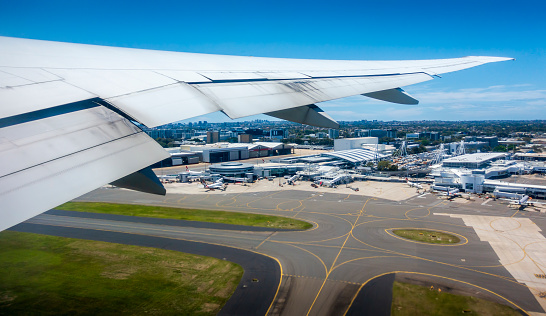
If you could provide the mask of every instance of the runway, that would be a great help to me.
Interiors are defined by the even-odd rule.
[[[72,216],[71,212],[43,214],[28,221],[22,226],[39,228],[43,234],[64,228],[85,232],[85,238],[109,238],[110,234],[117,234],[117,239],[136,240],[151,238],[159,243],[160,248],[169,243],[160,240],[198,242],[200,246],[183,246],[213,256],[221,247],[226,259],[232,261],[233,252],[263,254],[269,268],[256,271],[258,280],[276,280],[261,284],[265,293],[260,302],[261,308],[257,314],[282,315],[346,315],[362,314],[368,307],[373,284],[393,284],[390,275],[429,284],[440,285],[455,291],[494,300],[526,312],[544,312],[538,297],[533,295],[528,286],[517,280],[506,268],[511,263],[501,262],[489,242],[480,240],[474,228],[466,225],[461,218],[433,214],[438,213],[489,216],[529,219],[542,229],[546,227],[545,216],[538,213],[518,212],[495,200],[482,206],[483,200],[450,202],[429,194],[402,201],[379,200],[371,197],[290,190],[230,194],[221,191],[198,195],[169,194],[163,197],[124,190],[102,188],[80,197],[79,201],[98,201],[155,205],[259,213],[298,218],[315,224],[309,231],[271,231],[219,226],[179,225],[174,222],[81,215]],[[461,235],[461,243],[453,245],[430,245],[399,239],[388,233],[395,228],[425,228],[445,231]],[[254,303],[236,299],[243,289],[241,284],[229,304],[241,305]],[[389,314],[385,304],[372,308],[375,314]],[[244,282],[249,282],[245,270]]]

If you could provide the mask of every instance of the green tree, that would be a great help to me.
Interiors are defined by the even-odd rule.
[[[381,171],[389,169],[391,163],[390,162],[386,160],[382,160],[377,163],[377,169]]]
[[[494,149],[493,147],[493,152],[507,152],[507,150],[506,146],[502,145],[497,145]]]
[[[394,142],[395,140],[394,138],[385,136],[386,137],[383,137],[379,138],[378,142],[381,143],[385,143]]]

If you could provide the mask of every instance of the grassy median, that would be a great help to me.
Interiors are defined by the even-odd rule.
[[[68,202],[56,208],[62,210],[101,213],[123,215],[174,219],[205,222],[220,223],[274,228],[302,230],[311,228],[312,224],[303,221],[290,218],[257,214],[221,211],[217,211],[193,209],[188,209],[154,206],[92,202]]]
[[[442,232],[427,230],[405,229],[397,229],[392,231],[395,234],[399,236],[404,238],[421,242],[437,244],[454,244],[460,242],[460,238],[454,235]]]
[[[391,316],[435,315],[452,316],[460,315],[507,316],[520,316],[520,313],[508,306],[485,300],[469,296],[456,295],[443,292],[439,292],[437,288],[432,289],[422,286],[398,282],[394,282],[393,291],[393,301],[391,311]]]
[[[146,315],[215,315],[227,301],[238,284],[243,274],[243,268],[233,263],[212,258],[153,248],[141,247],[17,232],[5,231],[0,233],[0,305],[0,315]]]

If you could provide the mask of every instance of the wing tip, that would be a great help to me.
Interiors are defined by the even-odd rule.
[[[466,58],[472,59],[479,62],[486,63],[496,62],[509,61],[514,61],[517,59],[510,57],[505,57],[485,56],[467,56]]]

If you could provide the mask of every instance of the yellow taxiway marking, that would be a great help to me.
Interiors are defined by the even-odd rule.
[[[246,203],[246,206],[249,207],[251,206],[248,204],[251,204],[261,200],[275,195],[284,191],[284,189],[273,193],[259,198],[250,202]]]
[[[348,263],[360,260],[370,259],[387,258],[399,258],[402,256],[396,255],[383,255],[381,256],[372,256],[355,258],[350,260],[348,260],[335,266],[333,269],[334,270],[341,266],[342,266]]]
[[[409,242],[411,242],[419,244],[437,246],[460,246],[464,245],[468,243],[468,239],[464,236],[456,233],[435,229],[423,228],[403,227],[399,227],[401,228],[388,228],[384,230],[386,233],[393,237]],[[416,241],[401,237],[393,233],[392,231],[398,229],[419,230],[421,230],[436,231],[445,233],[455,235],[464,239],[464,243],[450,244],[438,244],[422,242]]]
[[[364,212],[364,210],[366,206],[370,199],[367,199],[360,211],[360,214],[352,225],[352,227],[344,242],[340,248],[340,249],[331,266],[329,272],[328,270],[325,278],[319,290],[308,311],[306,315],[309,315],[313,307],[322,291],[323,288],[337,261],[343,249],[349,238],[352,234],[353,229],[355,228],[358,221],[360,217]]]
[[[451,281],[458,282],[475,287],[492,294],[504,300],[518,309],[522,311],[526,314],[530,316],[528,312],[513,302],[503,296],[483,287],[464,281],[438,275],[431,274],[418,272],[408,271],[393,271],[389,272],[383,273],[369,279],[361,285],[353,297],[347,309],[344,314],[344,316],[347,314],[355,300],[361,290],[366,284],[372,280],[385,275],[394,273],[394,274],[398,273],[405,274],[414,274],[423,275],[440,278],[446,279]]]
[[[280,290],[282,279],[283,272],[283,268],[281,262],[277,258],[270,255],[249,249],[228,245],[216,243],[195,240],[183,238],[169,237],[160,236],[160,238],[175,240],[187,241],[213,245],[231,248],[251,252],[268,257],[276,261],[279,266],[280,272],[279,283],[275,294],[266,313],[266,316],[271,309],[275,301]],[[124,233],[127,234],[144,236],[153,237],[158,237],[158,236],[146,234],[138,233]],[[92,230],[112,232],[119,232],[119,231],[104,229],[91,228]],[[57,225],[45,224],[38,224],[43,225],[59,227],[63,227],[74,228],[71,226]]]
[[[277,232],[274,232],[272,233],[259,244],[255,249],[257,249],[269,239]]]
[[[235,236],[228,235],[207,233],[193,232],[181,230],[164,229],[154,228],[144,228],[147,230],[162,232],[179,233],[207,236],[222,237],[235,238],[239,239],[254,240],[261,240],[256,238]],[[97,224],[95,223],[91,223],[89,224],[101,226],[122,228],[131,229],[143,229],[136,226],[128,225],[120,225],[104,223]],[[35,223],[33,224],[43,225],[78,228],[81,229],[91,229],[95,230],[95,228],[90,228],[78,226],[70,226],[50,224]],[[80,223],[77,221],[64,220],[69,224],[75,224]],[[109,220],[114,222],[121,223],[136,224],[132,222],[125,222],[121,221]],[[66,218],[66,216],[51,215],[48,214],[47,216],[63,218]],[[154,226],[169,227],[173,227],[173,226],[157,224],[153,224]],[[125,232],[116,230],[116,232],[124,233],[133,234],[132,232]],[[150,236],[162,237],[164,236],[151,235]]]
[[[306,252],[312,255],[319,260],[322,265],[324,268],[325,272],[325,276],[329,275],[328,274],[327,267],[323,260],[318,256],[312,252],[304,248],[297,246],[293,244],[288,244],[291,246],[297,248]]]

